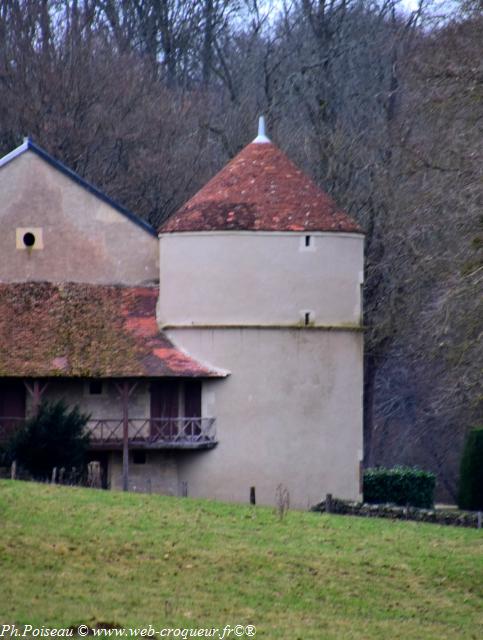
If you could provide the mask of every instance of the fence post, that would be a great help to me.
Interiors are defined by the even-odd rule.
[[[482,512],[480,511],[478,511],[477,516],[477,528],[480,529],[482,528]]]
[[[52,472],[51,482],[52,484],[56,484],[57,478],[57,467],[53,467]]]
[[[332,513],[332,507],[333,509],[332,500],[332,495],[333,494],[330,493],[326,494],[325,509],[326,513]]]
[[[15,460],[14,460],[11,465],[11,479],[14,480],[16,479],[17,464]]]
[[[251,488],[250,486],[250,504],[252,505],[256,505],[256,489],[253,485]]]
[[[99,461],[90,461],[87,466],[87,486],[94,488],[100,488],[102,484],[101,479],[101,469]]]

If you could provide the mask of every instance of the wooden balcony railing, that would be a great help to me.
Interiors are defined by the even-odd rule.
[[[162,418],[128,419],[128,441],[129,447],[158,449],[166,448],[191,449],[213,448],[216,444],[215,418],[187,417],[179,418]],[[90,437],[90,446],[94,449],[122,449],[123,443],[124,424],[122,418],[118,419],[92,419],[87,423],[86,430]],[[24,422],[23,418],[0,417],[0,442],[6,441],[15,430],[19,426]]]
[[[211,448],[216,445],[215,418],[187,417],[178,418],[162,418],[128,419],[128,442],[130,447],[143,448],[176,448],[180,449]],[[87,425],[87,431],[90,436],[90,446],[95,449],[105,449],[122,448],[124,428],[123,419],[91,419]]]

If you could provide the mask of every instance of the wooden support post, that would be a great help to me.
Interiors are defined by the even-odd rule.
[[[127,380],[123,380],[122,383],[116,384],[118,390],[121,398],[122,409],[123,433],[123,452],[122,483],[123,491],[129,491],[129,421],[128,408],[129,398],[137,386],[137,383],[131,383]]]
[[[331,513],[332,511],[332,494],[328,493],[330,494],[326,494],[325,509],[326,513]]]
[[[123,458],[122,483],[123,491],[129,491],[129,451],[128,422],[128,409],[129,389],[129,385],[127,381],[124,381],[122,385],[121,397],[122,401],[123,427]]]
[[[51,482],[52,484],[56,484],[57,480],[57,467],[54,467],[52,470],[52,475]]]
[[[37,415],[41,403],[42,397],[44,393],[48,386],[48,382],[45,382],[42,387],[36,378],[31,385],[24,380],[24,384],[28,392],[32,396],[32,401],[33,415]]]
[[[480,529],[482,528],[482,512],[480,511],[478,511],[477,516],[477,528]]]
[[[11,479],[14,480],[16,479],[16,475],[17,465],[16,461],[14,460],[11,465]]]
[[[255,486],[251,486],[253,487],[250,487],[250,504],[252,505],[256,505],[256,490]]]
[[[33,402],[33,412],[36,416],[38,413],[41,401],[41,395],[40,386],[38,380],[34,380],[33,385],[32,404]]]

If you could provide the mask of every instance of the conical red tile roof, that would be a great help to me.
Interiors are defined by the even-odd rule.
[[[177,232],[238,230],[265,231],[301,231],[362,232],[359,226],[349,216],[339,209],[333,200],[288,159],[286,155],[271,142],[261,143],[253,142],[248,145],[183,206],[160,227],[160,233]]]

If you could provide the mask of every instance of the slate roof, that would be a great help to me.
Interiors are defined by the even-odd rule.
[[[31,151],[69,178],[98,198],[112,207],[120,213],[129,219],[135,224],[152,235],[157,236],[157,232],[151,225],[141,218],[112,199],[96,187],[84,179],[72,170],[49,154],[43,149],[36,144],[29,138],[25,138],[24,143],[0,159],[0,168],[4,166],[27,151]]]
[[[106,286],[73,283],[56,284],[32,283],[0,284],[0,377],[188,377],[223,377],[229,373],[200,363],[178,348],[158,329],[155,316],[158,288]]]
[[[168,219],[158,230],[162,233],[176,232],[232,230],[309,232],[318,231],[362,233],[361,229],[346,213],[339,209],[331,197],[319,188],[313,181],[294,165],[282,151],[266,138],[267,142],[251,142],[183,206]]]

